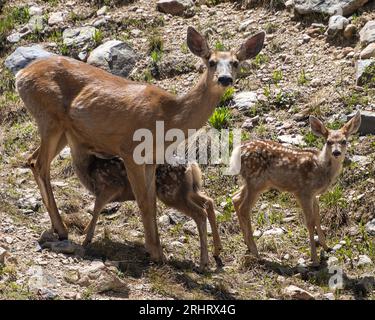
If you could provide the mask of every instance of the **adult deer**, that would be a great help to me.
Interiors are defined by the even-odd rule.
[[[359,112],[339,130],[328,130],[321,121],[310,115],[310,125],[313,133],[324,138],[326,142],[322,150],[290,148],[275,142],[256,140],[247,142],[233,151],[231,162],[231,170],[238,172],[238,165],[241,164],[240,172],[245,184],[233,198],[233,202],[248,249],[254,255],[258,257],[258,252],[253,237],[249,214],[260,195],[271,188],[289,192],[295,195],[303,210],[305,221],[309,234],[311,254],[314,266],[319,263],[314,239],[314,231],[317,231],[319,241],[325,250],[329,251],[320,223],[319,205],[317,196],[325,192],[336,180],[341,170],[347,147],[347,138],[358,130],[361,122],[361,116]]]
[[[68,234],[57,209],[50,182],[50,163],[67,143],[72,147],[82,145],[95,154],[117,155],[123,159],[131,186],[142,215],[145,232],[145,247],[154,261],[162,261],[163,257],[156,222],[155,164],[137,164],[133,158],[133,151],[139,142],[133,140],[133,136],[136,130],[142,128],[151,130],[154,146],[153,150],[154,160],[156,156],[156,121],[163,121],[165,130],[173,128],[182,129],[187,137],[188,129],[197,129],[202,127],[214,110],[226,88],[233,83],[241,61],[255,56],[261,51],[265,36],[264,32],[259,33],[245,41],[237,52],[232,51],[220,52],[210,50],[206,39],[190,26],[187,31],[187,44],[192,53],[202,58],[207,68],[197,85],[183,96],[176,96],[153,85],[130,81],[84,63],[65,57],[52,57],[34,62],[18,73],[16,77],[16,86],[24,103],[36,120],[41,138],[40,147],[29,157],[28,161],[40,190],[42,198],[51,218],[52,226],[61,239],[67,238]]]

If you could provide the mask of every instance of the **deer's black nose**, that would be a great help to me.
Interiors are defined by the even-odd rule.
[[[228,86],[232,84],[233,82],[233,81],[232,77],[228,76],[221,76],[218,78],[218,82],[223,86]]]
[[[341,152],[337,150],[335,150],[331,153],[336,157],[339,157],[341,154]]]

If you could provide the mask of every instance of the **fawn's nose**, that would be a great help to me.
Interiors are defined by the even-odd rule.
[[[228,76],[220,76],[218,79],[218,81],[221,85],[226,87],[227,86],[231,85],[233,82],[233,81],[232,77]]]
[[[338,157],[341,155],[341,152],[337,150],[335,150],[332,152],[333,156]]]

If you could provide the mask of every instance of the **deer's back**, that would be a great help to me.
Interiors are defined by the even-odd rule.
[[[283,191],[298,192],[304,188],[308,188],[311,190],[320,190],[326,183],[324,177],[324,171],[318,163],[318,151],[311,149],[303,149],[287,147],[272,141],[265,141],[257,140],[243,144],[241,151],[241,174],[245,180],[252,184],[256,184],[263,185],[269,188],[275,188]]]

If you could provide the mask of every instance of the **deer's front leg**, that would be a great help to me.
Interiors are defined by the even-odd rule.
[[[305,217],[306,225],[309,233],[309,237],[311,254],[311,258],[314,266],[318,266],[319,264],[319,259],[318,259],[316,247],[314,237],[315,224],[314,207],[313,198],[309,197],[302,196],[298,197]]]
[[[138,165],[134,163],[130,156],[129,158],[124,158],[127,174],[138,205],[142,215],[142,221],[144,226],[145,238],[145,246],[151,257],[151,259],[157,262],[161,262],[165,261],[160,242],[156,220],[156,198],[155,175],[156,165]]]
[[[326,241],[326,239],[323,230],[321,229],[320,220],[319,203],[317,198],[315,198],[314,201],[314,214],[315,224],[318,236],[319,242],[322,246],[325,251],[330,251],[330,248],[327,246]]]

